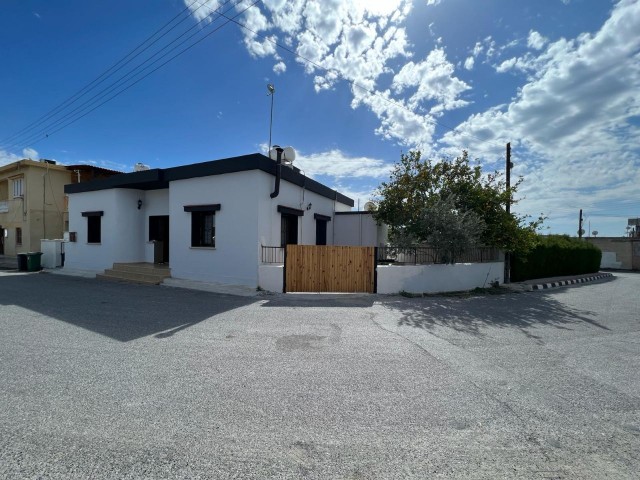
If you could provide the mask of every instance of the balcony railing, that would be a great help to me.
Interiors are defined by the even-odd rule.
[[[9,202],[7,201],[0,201],[0,213],[5,213],[9,212]]]
[[[378,254],[377,259],[379,264],[423,265],[427,264],[446,263],[450,261],[446,254],[439,250],[431,247],[402,247],[388,246],[386,247],[378,247]],[[489,247],[477,247],[458,255],[453,259],[455,263],[482,263],[499,261],[500,257],[500,252],[498,249]]]
[[[284,247],[270,246],[261,246],[261,263],[266,264],[284,264]]]

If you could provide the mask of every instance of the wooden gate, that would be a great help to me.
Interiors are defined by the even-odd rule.
[[[375,293],[375,276],[376,264],[375,247],[328,246],[314,245],[287,245],[285,260],[285,292],[355,292]]]

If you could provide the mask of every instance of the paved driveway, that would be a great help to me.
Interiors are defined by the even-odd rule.
[[[640,467],[640,296],[640,275],[623,274],[602,283],[542,292],[466,298],[444,297],[426,298],[280,295],[249,299],[162,287],[135,286],[43,274],[0,274],[0,478],[305,478],[636,478]]]

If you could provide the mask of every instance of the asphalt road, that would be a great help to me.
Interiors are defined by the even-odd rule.
[[[451,297],[407,298],[397,297],[276,295],[250,299],[163,287],[137,286],[43,274],[0,273],[0,478],[308,478],[312,479],[425,478],[638,478],[640,463],[640,275],[617,273],[615,279],[558,290],[464,298]]]

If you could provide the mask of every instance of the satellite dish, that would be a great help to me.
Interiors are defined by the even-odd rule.
[[[134,171],[137,172],[149,170],[150,168],[149,166],[144,164],[140,162],[139,162],[134,165]]]
[[[285,164],[292,164],[296,157],[296,153],[294,148],[290,146],[283,148],[282,157],[282,162]],[[277,148],[282,148],[275,144],[269,152],[269,157],[273,160],[277,160]]]
[[[292,164],[296,157],[296,153],[293,147],[289,146],[284,148],[283,155],[283,160],[287,163]]]
[[[368,201],[364,204],[364,210],[370,212],[376,211],[377,209],[377,207],[374,202]]]

